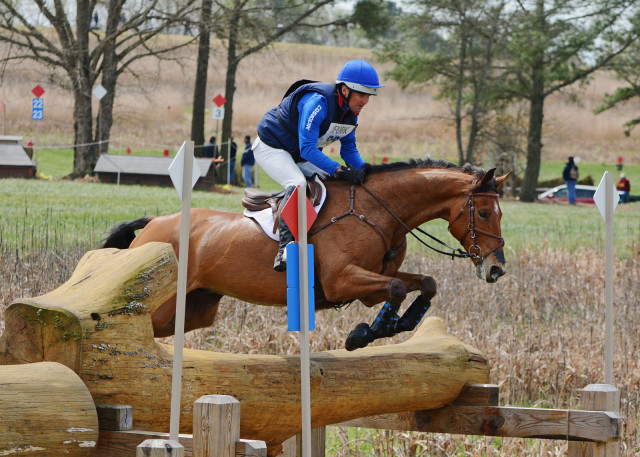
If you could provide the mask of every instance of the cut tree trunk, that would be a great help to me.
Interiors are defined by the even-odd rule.
[[[0,366],[0,455],[27,455],[36,457],[83,456],[92,456],[97,445],[99,432],[97,412],[90,393],[76,373],[59,363],[46,362],[33,364]]]

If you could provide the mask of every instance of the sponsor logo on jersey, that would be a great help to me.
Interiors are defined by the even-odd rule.
[[[311,126],[316,115],[321,111],[322,107],[321,105],[318,105],[311,114],[308,119],[306,126],[306,130],[310,131]]]

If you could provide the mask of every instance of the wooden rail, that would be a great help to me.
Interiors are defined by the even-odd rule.
[[[617,412],[605,411],[503,407],[497,405],[498,387],[490,385],[474,385],[465,389],[459,398],[451,404],[437,409],[375,416],[357,419],[339,424],[345,426],[437,433],[447,433],[524,438],[561,439],[571,441],[610,442],[620,439],[621,418]]]
[[[115,431],[101,430],[99,436],[99,441],[94,453],[93,457],[136,457],[136,447],[145,440],[169,440],[169,433],[150,432],[130,430],[128,431]],[[266,445],[261,441],[240,439],[235,446],[235,457],[266,457]],[[180,434],[178,442],[184,446],[184,456],[189,457],[193,456],[193,434]]]

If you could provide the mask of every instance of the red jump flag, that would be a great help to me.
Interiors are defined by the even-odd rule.
[[[297,198],[298,186],[294,191],[282,210],[281,212],[281,216],[289,228],[296,241],[298,241],[298,217]],[[307,206],[307,231],[310,229],[317,217],[317,214],[312,204],[308,198],[305,198]]]

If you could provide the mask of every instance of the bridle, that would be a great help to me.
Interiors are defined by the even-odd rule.
[[[466,232],[461,238],[460,243],[463,244],[466,238],[470,233],[473,244],[469,248],[468,256],[479,261],[481,261],[497,250],[504,246],[504,239],[500,236],[488,232],[475,227],[475,213],[474,198],[478,196],[497,198],[499,198],[499,194],[495,193],[470,193],[467,201],[458,214],[448,226],[448,229],[451,233],[451,227],[460,217],[464,212],[465,208],[469,205],[469,218]],[[486,254],[482,255],[482,250],[477,243],[477,233],[490,237],[496,238],[498,241],[497,245],[490,250]],[[470,252],[473,250],[477,251],[479,253]]]
[[[464,209],[469,205],[469,220],[468,229],[461,241],[461,244],[470,232],[474,245],[469,248],[478,250],[478,253],[465,251],[459,248],[454,248],[418,227],[412,231],[396,213],[377,196],[362,182],[362,187],[412,236],[425,246],[438,253],[456,258],[470,258],[481,262],[492,253],[504,245],[504,239],[498,236],[476,228],[474,218],[474,196],[500,197],[497,193],[469,194],[469,198],[456,217],[448,226],[449,231],[454,222],[464,213]],[[355,210],[355,194],[356,184],[350,188],[350,206],[349,210],[337,216],[333,217],[326,223],[309,233],[309,237],[311,237],[344,217],[355,216],[376,230],[383,240],[387,251],[383,260],[382,272],[385,270],[385,264],[391,261],[398,255],[400,247],[406,244],[406,237],[403,237],[403,242],[401,246],[396,248],[391,246],[391,241],[380,227]],[[476,241],[477,233],[496,238],[498,239],[498,244],[483,257],[481,249]],[[422,233],[451,251],[447,252],[431,246],[414,233],[414,230]],[[333,306],[338,309],[350,304],[354,300],[349,300]]]

